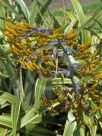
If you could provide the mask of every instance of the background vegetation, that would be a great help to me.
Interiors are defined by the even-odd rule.
[[[71,0],[73,8],[68,9],[64,6],[57,9],[51,9],[50,5],[53,0],[33,0],[28,5],[22,0],[1,0],[0,3],[0,135],[5,136],[43,136],[89,136],[101,136],[102,132],[102,61],[102,15],[102,0],[97,0],[97,2],[84,5],[81,6],[78,0]]]

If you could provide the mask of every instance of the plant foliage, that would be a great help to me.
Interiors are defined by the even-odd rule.
[[[62,22],[63,20],[63,13],[68,19],[67,23],[63,26],[57,17],[55,17],[48,7],[53,0],[46,0],[43,5],[41,0],[32,1],[29,6],[22,0],[13,1],[1,0],[0,3],[1,10],[0,15],[0,82],[0,134],[6,136],[26,135],[29,136],[55,136],[59,135],[68,136],[83,136],[87,135],[92,136],[101,136],[102,122],[102,58],[101,60],[102,52],[101,46],[102,42],[102,26],[100,22],[101,18],[97,18],[101,15],[101,8],[98,8],[95,13],[86,19],[86,14],[85,16],[80,3],[76,0],[71,0],[73,6],[75,10],[75,12],[67,10],[62,11]],[[56,28],[48,26],[49,20],[53,19],[53,24]],[[47,15],[46,21],[46,24],[44,21]],[[50,24],[52,24],[51,20]]]

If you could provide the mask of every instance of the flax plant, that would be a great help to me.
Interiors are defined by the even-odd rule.
[[[74,8],[77,14],[73,15],[73,13],[65,11],[65,6],[64,9],[64,15],[67,14],[70,20],[65,26],[60,27],[59,21],[56,18],[49,10],[48,7],[52,0],[47,0],[42,4],[41,0],[32,1],[28,8],[26,4],[23,0],[12,1],[2,0],[0,2],[2,9],[0,21],[0,30],[1,34],[0,41],[0,59],[1,57],[0,66],[0,131],[1,135],[8,136],[24,135],[39,136],[55,136],[59,135],[68,136],[76,136],[78,135],[82,136],[87,135],[93,136],[97,135],[101,136],[101,131],[102,125],[101,121],[102,117],[102,90],[102,80],[102,76],[101,43],[102,43],[101,36],[101,30],[96,32],[92,22],[98,23],[98,29],[102,29],[101,23],[97,20],[98,15],[94,14],[89,20],[85,21],[85,16],[81,7],[81,6],[77,0],[71,0]],[[54,24],[57,28],[45,27],[41,27],[47,24],[43,22],[46,13],[53,18]],[[89,27],[90,23],[90,19],[92,21],[91,28]],[[94,37],[97,39],[93,42]]]

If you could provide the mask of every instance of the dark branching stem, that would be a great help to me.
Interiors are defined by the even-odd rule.
[[[76,84],[74,80],[74,75],[73,66],[69,57],[68,53],[67,52],[61,43],[60,39],[59,41],[58,39],[58,45],[61,47],[65,54],[66,59],[68,62],[69,66],[70,70],[69,68],[70,74],[70,78],[72,83],[73,89],[73,90],[78,97],[80,97],[80,95],[76,86]]]

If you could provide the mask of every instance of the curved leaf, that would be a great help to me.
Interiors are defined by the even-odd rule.
[[[85,23],[85,16],[80,4],[78,0],[71,0],[73,6],[78,16],[79,21],[81,26]],[[88,37],[88,31],[87,31],[84,29],[82,29],[82,42],[85,43],[83,42],[87,41]]]

